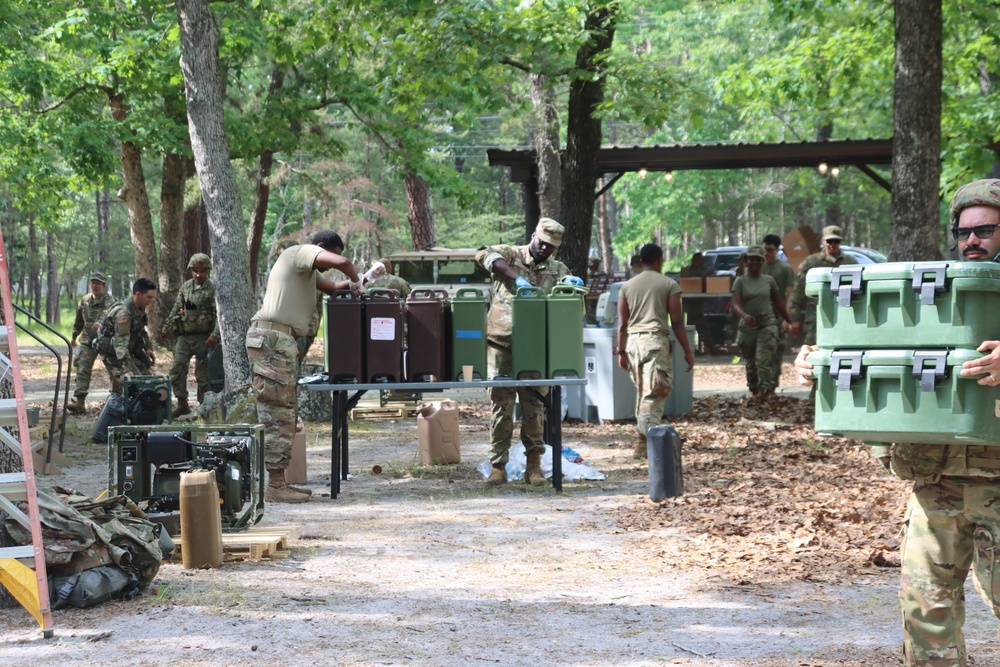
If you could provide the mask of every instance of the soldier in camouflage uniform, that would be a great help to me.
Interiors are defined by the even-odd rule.
[[[289,486],[285,474],[291,455],[291,444],[296,430],[297,414],[296,386],[298,349],[296,339],[306,334],[315,308],[317,290],[328,294],[337,289],[351,289],[360,294],[362,282],[352,263],[340,255],[329,250],[336,235],[333,231],[321,231],[314,235],[311,242],[292,246],[282,251],[268,275],[267,287],[261,309],[252,318],[245,342],[252,373],[252,385],[256,400],[257,420],[266,427],[265,465],[269,474],[265,497],[272,502],[302,503],[308,501],[312,491]],[[346,274],[350,280],[336,283],[322,277],[321,270],[336,269]]]
[[[831,225],[823,228],[823,248],[819,252],[809,255],[803,262],[794,287],[789,310],[792,318],[792,331],[795,336],[803,336],[804,344],[816,345],[816,313],[817,301],[816,297],[807,297],[805,291],[806,275],[810,269],[820,267],[834,267],[857,263],[854,258],[841,253],[840,246],[843,235],[841,227]]]
[[[899,478],[914,481],[906,513],[906,528],[901,550],[900,598],[904,638],[904,665],[908,667],[967,667],[966,648],[962,628],[965,618],[964,586],[969,573],[973,572],[975,586],[989,609],[1000,618],[1000,468],[1000,446],[898,444],[873,447],[873,454]],[[996,261],[1000,254],[1000,180],[989,179],[972,182],[958,189],[950,205],[951,231],[962,261]],[[965,363],[960,375],[979,378],[977,384],[993,387],[1000,385],[1000,340],[983,341],[978,350],[986,355]],[[805,359],[810,347],[804,346],[795,363],[801,376],[811,381],[811,366]]]
[[[519,288],[535,286],[547,294],[569,272],[566,265],[550,257],[561,243],[564,227],[550,218],[541,218],[528,245],[520,246],[499,245],[480,249],[475,260],[492,274],[492,301],[488,316],[488,377],[512,375],[513,365],[511,341],[513,296]],[[519,397],[522,411],[521,439],[526,451],[527,465],[524,477],[526,484],[539,485],[547,483],[541,470],[541,457],[544,450],[543,432],[544,418],[544,405],[533,388],[490,388],[489,393],[492,404],[491,437],[491,473],[485,484],[495,486],[507,483],[506,467],[513,433],[513,415],[515,396]]]
[[[620,289],[618,301],[618,345],[615,351],[619,365],[624,370],[629,371],[636,388],[636,440],[634,454],[635,458],[647,458],[647,428],[662,423],[665,404],[673,388],[671,345],[667,328],[668,322],[684,352],[689,372],[693,367],[694,362],[684,323],[681,289],[677,282],[662,274],[663,252],[659,245],[647,244],[640,251],[641,271]]]
[[[773,394],[776,386],[774,358],[779,355],[779,333],[790,326],[789,317],[782,294],[773,278],[762,273],[762,266],[765,260],[765,252],[763,246],[755,245],[747,249],[747,274],[736,278],[732,293],[732,309],[740,319],[736,343],[740,346],[746,365],[747,386],[754,396],[764,399]],[[782,319],[780,323],[775,316],[776,311]]]
[[[208,354],[219,342],[215,287],[209,276],[212,266],[211,260],[206,254],[196,253],[190,258],[188,266],[194,278],[185,282],[180,289],[175,302],[164,323],[168,335],[176,336],[173,363],[168,373],[177,404],[172,413],[173,419],[192,412],[188,402],[187,376],[191,357],[195,357],[195,372],[198,402],[202,402],[209,387]]]
[[[795,271],[788,263],[777,256],[781,246],[781,238],[775,234],[769,234],[764,237],[762,244],[765,254],[765,260],[761,270],[762,274],[771,276],[777,284],[782,301],[787,305],[789,301],[796,279]],[[774,375],[776,387],[780,385],[780,379],[783,355],[788,349],[788,331],[784,330],[779,332],[777,353],[774,357]],[[775,312],[776,317],[781,313]]]
[[[91,345],[108,310],[113,304],[113,297],[106,291],[107,277],[103,272],[95,271],[90,277],[90,293],[81,298],[77,307],[75,320],[72,332],[71,345],[77,353],[73,363],[77,370],[76,375],[74,398],[67,406],[68,411],[78,414],[84,413],[86,408],[85,400],[89,390],[93,366],[98,355]],[[79,339],[80,346],[76,347]]]
[[[366,284],[366,288],[371,289],[389,289],[394,290],[399,293],[401,299],[404,300],[409,296],[412,291],[410,284],[405,280],[393,274],[392,270],[392,266],[389,260],[382,257],[379,261],[384,266],[385,274],[373,281],[370,285]]]
[[[112,392],[121,393],[123,389],[123,377],[133,375],[148,375],[156,361],[146,328],[147,323],[146,308],[155,299],[157,287],[153,281],[145,278],[138,278],[133,285],[131,297],[123,300],[110,309],[102,322],[99,335],[93,344],[112,377]]]

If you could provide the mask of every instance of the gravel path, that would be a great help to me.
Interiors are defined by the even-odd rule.
[[[702,667],[886,666],[898,664],[897,570],[887,570],[845,586],[804,584],[773,586],[728,584],[675,568],[646,546],[650,533],[623,530],[613,521],[613,509],[640,501],[646,490],[645,466],[630,459],[628,428],[594,438],[583,428],[567,426],[564,441],[608,477],[604,482],[567,483],[562,494],[512,483],[498,490],[485,490],[473,467],[487,455],[486,401],[478,391],[452,394],[463,404],[462,438],[463,464],[425,469],[416,465],[416,430],[411,422],[352,425],[352,479],[336,501],[329,498],[329,427],[310,424],[308,446],[309,483],[316,495],[308,505],[272,505],[265,510],[264,525],[296,527],[289,558],[224,564],[219,570],[186,571],[178,564],[164,565],[149,592],[135,600],[55,613],[56,638],[45,641],[22,609],[0,610],[0,665],[48,667],[83,667],[114,657],[132,666],[301,664],[462,666],[483,663],[507,665],[688,665]],[[59,477],[39,479],[96,495],[105,488],[105,448],[84,443],[91,422],[74,418],[67,435],[67,453],[75,463]],[[1000,665],[995,621],[970,588],[968,638],[977,666]],[[741,368],[721,364],[713,371],[736,392]]]

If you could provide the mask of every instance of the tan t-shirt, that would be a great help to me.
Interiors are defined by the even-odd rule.
[[[672,295],[681,293],[681,288],[675,280],[655,271],[647,270],[629,280],[620,290],[619,297],[626,300],[629,310],[628,333],[667,333],[669,325],[669,301]]]
[[[321,273],[313,268],[316,257],[324,250],[319,245],[303,244],[287,248],[280,254],[269,274],[262,308],[254,315],[253,320],[263,320],[289,325],[292,329],[292,335],[298,337],[307,335],[311,316],[316,307],[316,285]]]

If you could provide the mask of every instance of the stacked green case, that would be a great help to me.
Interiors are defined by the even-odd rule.
[[[818,433],[856,438],[878,443],[954,444],[1000,445],[1000,388],[978,385],[979,377],[961,377],[961,364],[984,355],[975,349],[984,341],[1000,339],[1000,265],[992,262],[921,262],[845,266],[831,269],[815,269],[807,274],[806,293],[817,298],[817,343],[821,349],[809,355],[817,381],[815,426]]]

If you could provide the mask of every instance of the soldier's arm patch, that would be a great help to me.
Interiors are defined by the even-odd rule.
[[[119,324],[124,324],[129,322],[129,317],[126,315],[124,315],[120,317],[115,321]]]

